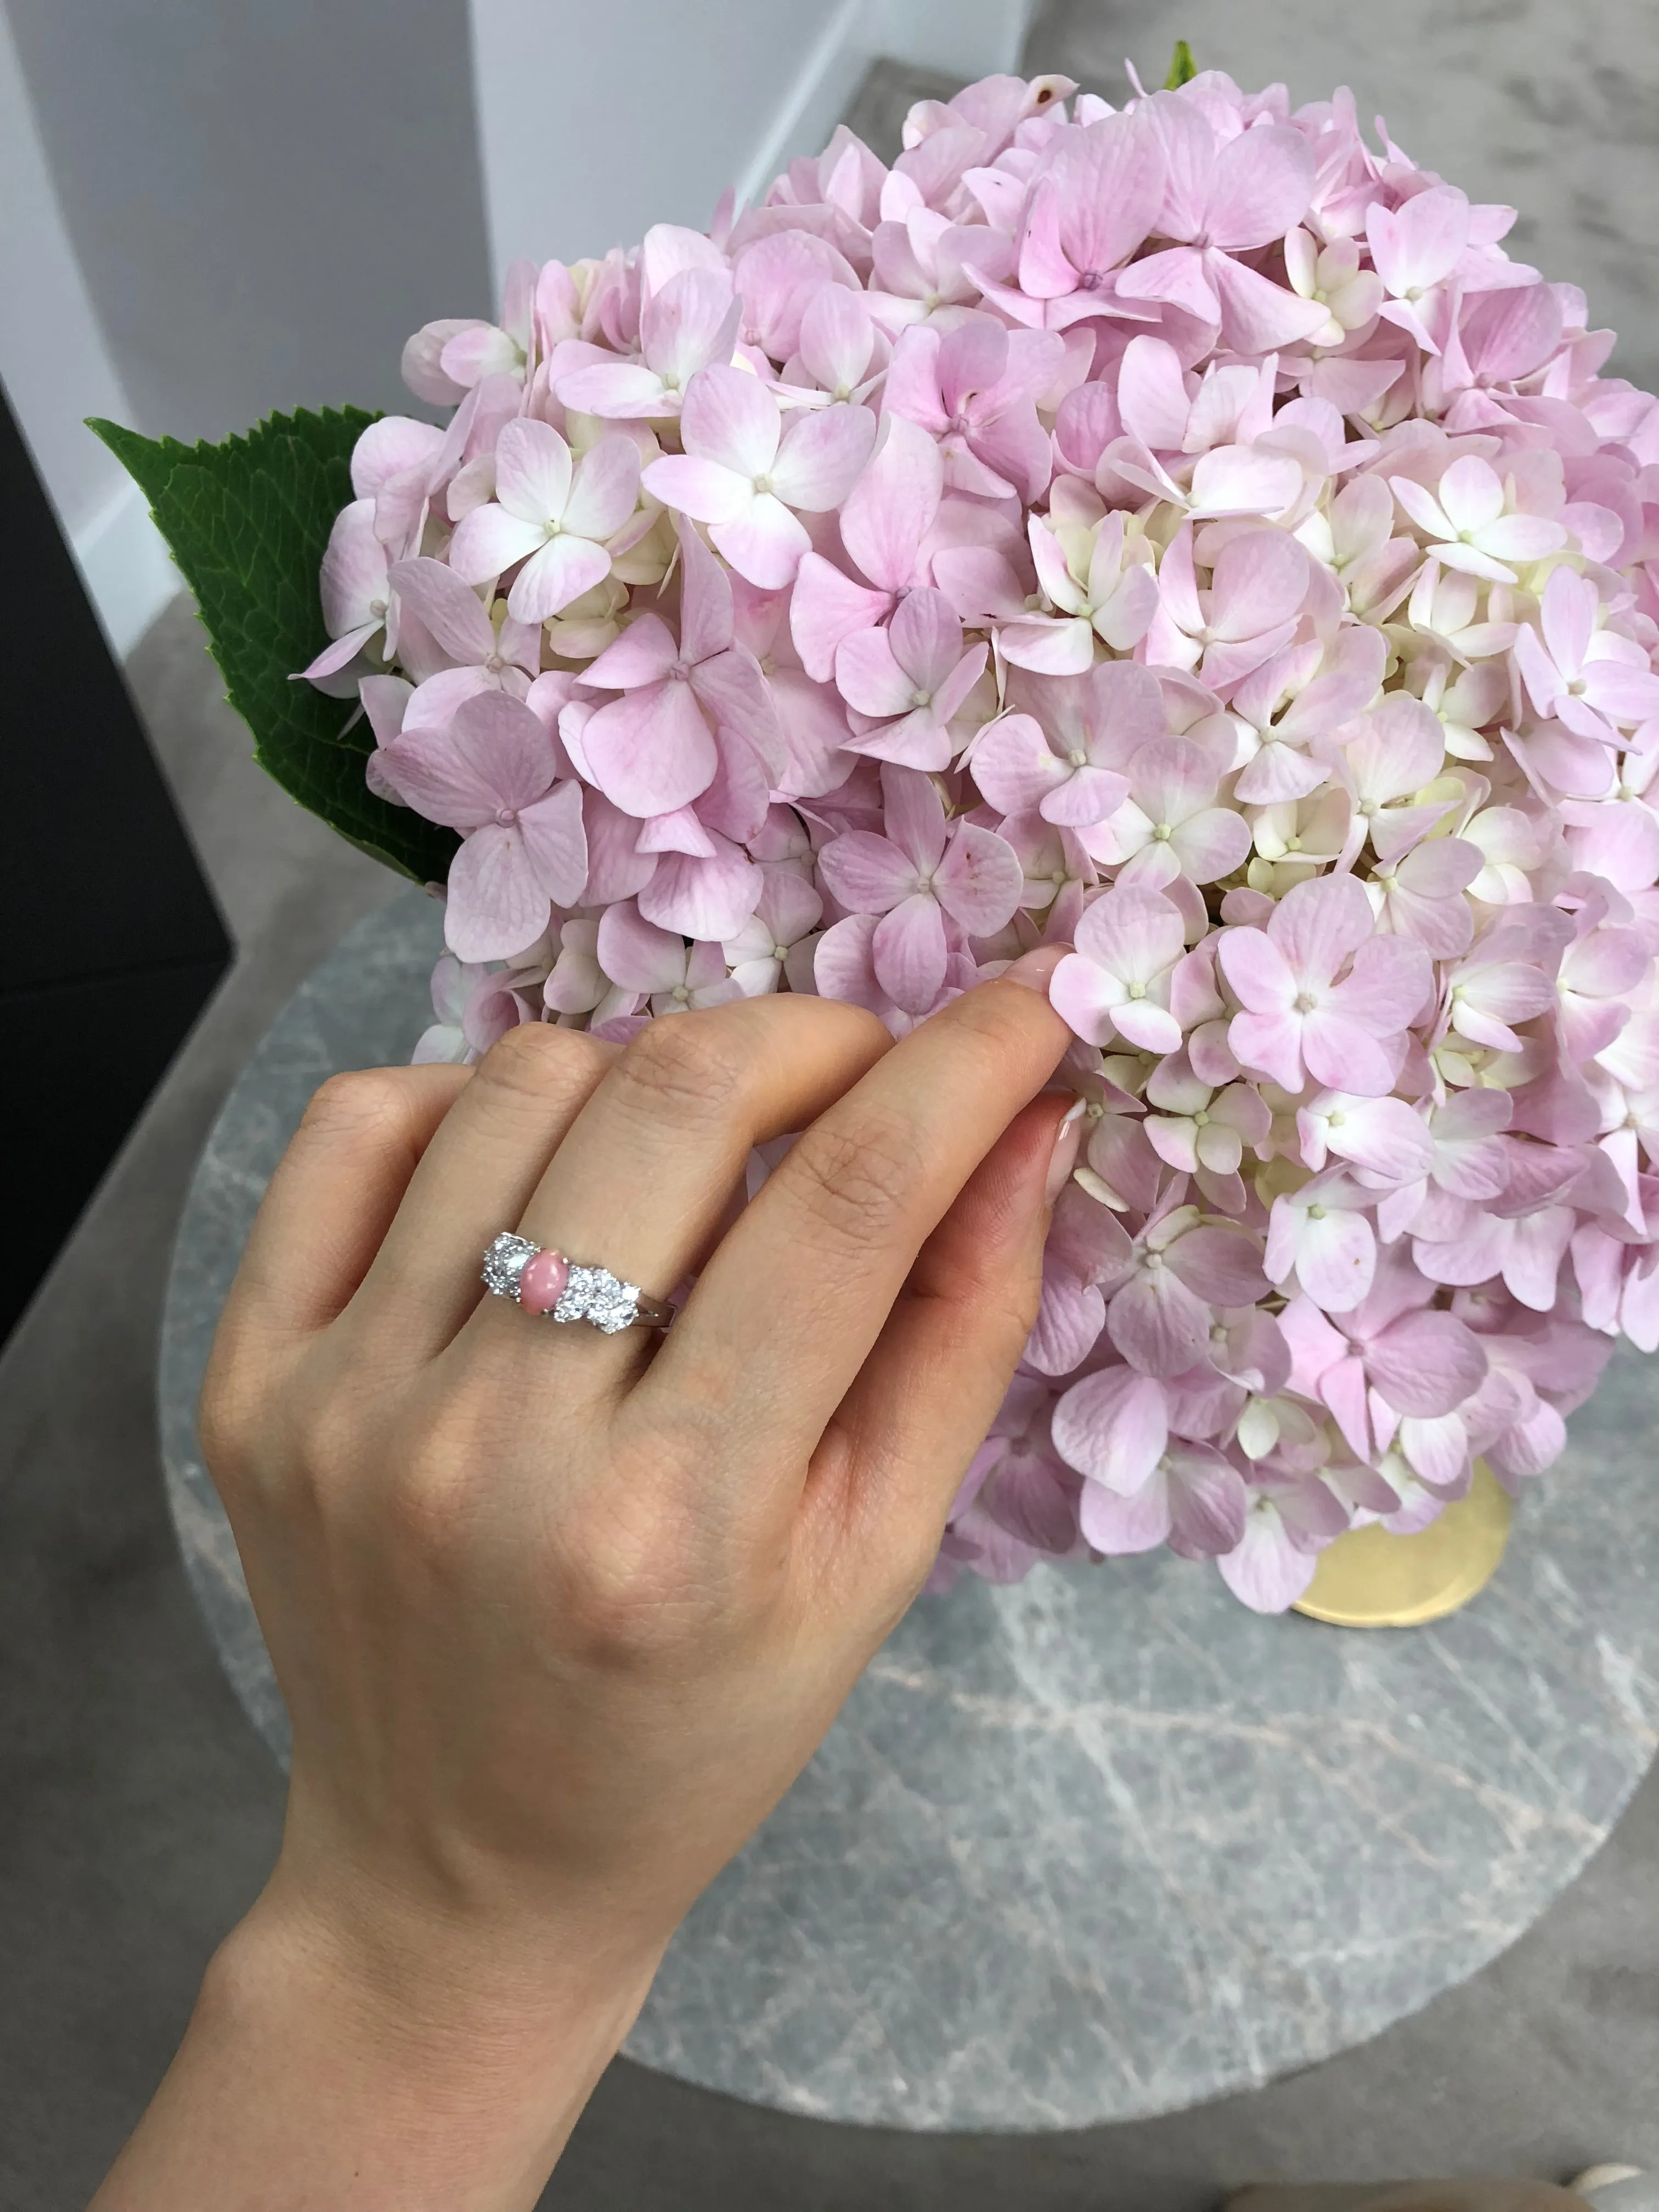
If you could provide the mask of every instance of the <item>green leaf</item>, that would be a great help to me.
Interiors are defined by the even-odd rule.
[[[1176,41],[1170,70],[1164,88],[1172,90],[1178,88],[1193,79],[1199,73],[1190,47],[1184,39]]]
[[[328,697],[307,684],[291,680],[328,642],[317,580],[333,520],[352,497],[349,459],[358,436],[375,416],[357,409],[273,416],[245,435],[191,447],[169,439],[153,441],[105,420],[88,424],[137,480],[198,605],[230,702],[253,732],[256,760],[295,798],[362,850],[422,883],[444,879],[458,839],[453,832],[374,796],[365,784],[364,763],[374,738],[354,702]]]

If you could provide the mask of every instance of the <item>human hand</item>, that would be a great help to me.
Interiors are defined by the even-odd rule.
[[[1077,1148],[1066,1097],[1040,1096],[1069,1039],[1042,991],[1054,952],[962,997],[898,1044],[858,1008],[788,994],[657,1021],[625,1049],[540,1024],[511,1031],[475,1071],[427,1066],[337,1077],[319,1093],[272,1183],[225,1315],[204,1396],[204,1445],[230,1515],[295,1733],[289,1817],[276,1874],[204,1996],[224,2042],[268,2046],[300,1989],[360,2168],[381,2156],[362,2096],[392,2095],[422,2151],[366,2204],[528,2205],[592,2082],[623,2036],[678,1918],[786,1790],[928,1571],[951,1498],[1006,1389],[1036,1311],[1049,1195]],[[478,1264],[494,1235],[514,1223],[530,1237],[662,1291],[701,1270],[669,1335],[546,1324],[479,1289]],[[753,1146],[805,1129],[754,1202],[732,1218]],[[240,2139],[201,2203],[299,2206],[312,2195],[239,2196]],[[318,2145],[314,2202],[336,2203],[333,2153]],[[143,2181],[143,2130],[123,2165]],[[444,2125],[458,2095],[473,2124]]]

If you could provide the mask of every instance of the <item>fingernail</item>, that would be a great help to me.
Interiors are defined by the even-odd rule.
[[[1078,1157],[1084,1133],[1083,1124],[1087,1102],[1079,1097],[1066,1114],[1058,1129],[1045,1183],[1045,1204],[1052,1207],[1070,1176]]]
[[[1045,993],[1055,968],[1073,949],[1068,944],[1042,945],[1021,955],[1003,971],[1003,979]]]

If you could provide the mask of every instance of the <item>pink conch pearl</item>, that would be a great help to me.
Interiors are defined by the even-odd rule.
[[[563,1255],[551,1249],[541,1249],[526,1263],[520,1278],[519,1301],[522,1308],[533,1315],[551,1312],[566,1286],[569,1274],[569,1263]]]

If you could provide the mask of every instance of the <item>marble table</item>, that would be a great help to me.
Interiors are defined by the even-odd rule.
[[[1659,1747],[1659,1487],[1652,1440],[1659,1369],[1626,1355],[1574,1423],[1566,1458],[1527,1493],[1500,1576],[1464,1613],[1427,1630],[1360,1633],[1249,1614],[1206,1569],[1165,1556],[1074,1571],[1043,1569],[1007,1591],[970,1582],[918,1604],[881,1651],[817,1757],[769,1823],[698,1904],[671,1949],[628,2051],[643,2063],[750,2100],[828,2118],[925,2130],[1042,2130],[1151,2116],[1267,2081],[1367,2039],[1492,1959],[1536,1917],[1603,1840]],[[405,1058],[425,1018],[425,978],[440,945],[436,909],[416,892],[371,918],[322,963],[276,1023],[230,1096],[197,1173],[180,1230],[165,1322],[160,1401],[168,1490],[184,1559],[231,1680],[275,1755],[285,1756],[287,1725],[227,1526],[201,1462],[193,1412],[213,1324],[260,1192],[311,1091],[331,1070]]]

